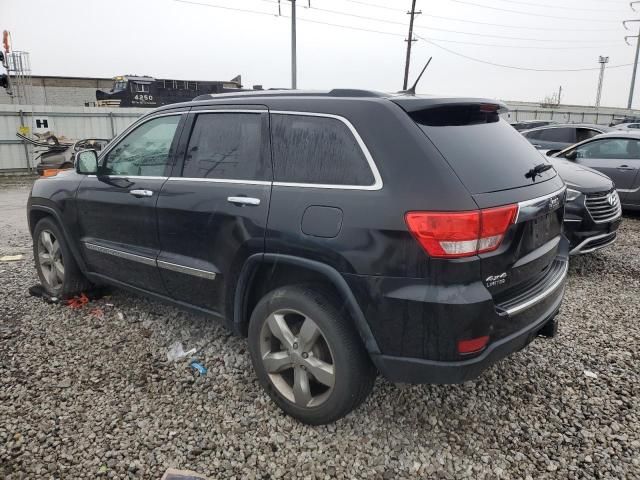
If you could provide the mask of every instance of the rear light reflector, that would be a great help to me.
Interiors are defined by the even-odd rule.
[[[468,354],[475,353],[479,352],[485,348],[489,340],[489,336],[481,336],[483,337],[472,338],[474,339],[460,340],[458,342],[458,352],[461,354]]]
[[[518,210],[518,206],[514,204],[500,207],[464,212],[410,212],[405,215],[405,220],[410,231],[429,255],[438,258],[458,258],[471,256],[481,253],[493,251],[499,247],[509,226],[514,223]]]

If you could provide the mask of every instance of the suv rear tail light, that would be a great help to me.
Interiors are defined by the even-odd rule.
[[[518,206],[514,204],[500,207],[464,212],[409,212],[404,216],[409,230],[430,256],[440,258],[458,258],[471,256],[481,253],[493,251],[499,247],[509,226],[514,223],[518,210]]]

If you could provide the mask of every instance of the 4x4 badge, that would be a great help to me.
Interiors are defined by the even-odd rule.
[[[486,278],[485,281],[485,285],[488,287],[492,287],[505,284],[508,274],[505,272],[502,273],[497,275],[493,275]]]

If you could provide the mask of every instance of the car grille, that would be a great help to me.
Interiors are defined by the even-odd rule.
[[[618,217],[621,213],[621,207],[619,197],[616,191],[614,190],[607,192],[600,192],[587,195],[585,201],[586,207],[594,222],[599,223],[610,221]]]

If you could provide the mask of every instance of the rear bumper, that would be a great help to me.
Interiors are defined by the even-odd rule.
[[[446,362],[384,355],[372,355],[372,359],[381,374],[386,378],[395,383],[456,384],[475,379],[485,370],[498,361],[524,348],[536,338],[539,332],[549,321],[553,321],[559,309],[562,299],[562,291],[545,314],[531,324],[501,339],[490,344],[481,355],[468,360]]]
[[[562,301],[568,267],[567,255],[558,256],[541,281],[519,292],[507,301],[497,304],[481,282],[451,287],[441,287],[415,280],[345,275],[363,311],[381,351],[370,356],[382,375],[395,383],[428,383],[441,384],[460,383],[475,378],[494,363],[529,344],[543,327],[556,316]],[[476,338],[489,335],[490,341],[481,353],[461,355],[456,348],[459,340]]]

